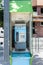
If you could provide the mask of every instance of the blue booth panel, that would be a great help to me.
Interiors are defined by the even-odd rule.
[[[26,49],[26,24],[15,24],[14,33],[15,31],[14,35],[15,33],[14,37],[15,41],[15,48],[18,49]]]

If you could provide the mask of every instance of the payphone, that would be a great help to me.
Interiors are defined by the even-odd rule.
[[[26,48],[26,24],[15,24],[14,30],[15,32],[14,38],[15,40],[15,44],[14,42],[15,46],[15,49],[19,50],[20,49],[24,50],[23,49],[25,50]]]

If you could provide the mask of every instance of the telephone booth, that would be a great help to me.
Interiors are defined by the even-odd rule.
[[[22,55],[25,55],[24,53],[31,52],[32,53],[32,6],[31,6],[31,0],[28,1],[28,0],[27,1],[23,1],[23,0],[20,1],[18,0],[18,1],[17,0],[4,0],[5,3],[5,6],[4,6],[5,8],[4,8],[4,61],[1,60],[2,62],[1,62],[1,65],[10,65],[10,63],[9,63],[9,56],[11,56],[12,57],[12,59],[16,59],[13,57],[13,52],[15,54],[15,53],[18,54],[18,56],[22,56]],[[27,59],[26,59],[26,62],[24,65],[27,63]],[[20,62],[20,58],[19,58],[19,62],[17,61],[19,63]],[[24,59],[23,59],[23,62],[24,62]],[[28,54],[25,54],[28,55]],[[20,65],[21,63],[19,64]],[[18,53],[19,53],[19,54]],[[23,54],[22,53],[23,53]],[[14,56],[15,56],[15,55]],[[13,63],[13,62],[12,62]],[[13,65],[13,64],[12,64]],[[16,65],[16,64],[15,64]],[[18,65],[18,64],[17,64]],[[23,65],[23,64],[22,64]],[[28,65],[28,64],[27,65]]]

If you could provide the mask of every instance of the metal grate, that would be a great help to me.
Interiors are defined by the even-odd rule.
[[[42,37],[38,37],[38,38],[33,37],[33,49],[34,51],[32,52],[39,52],[43,51],[43,38]]]

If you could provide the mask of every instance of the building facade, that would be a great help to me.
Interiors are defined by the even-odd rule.
[[[43,37],[43,0],[38,1],[40,0],[32,0],[33,13],[33,37]]]

